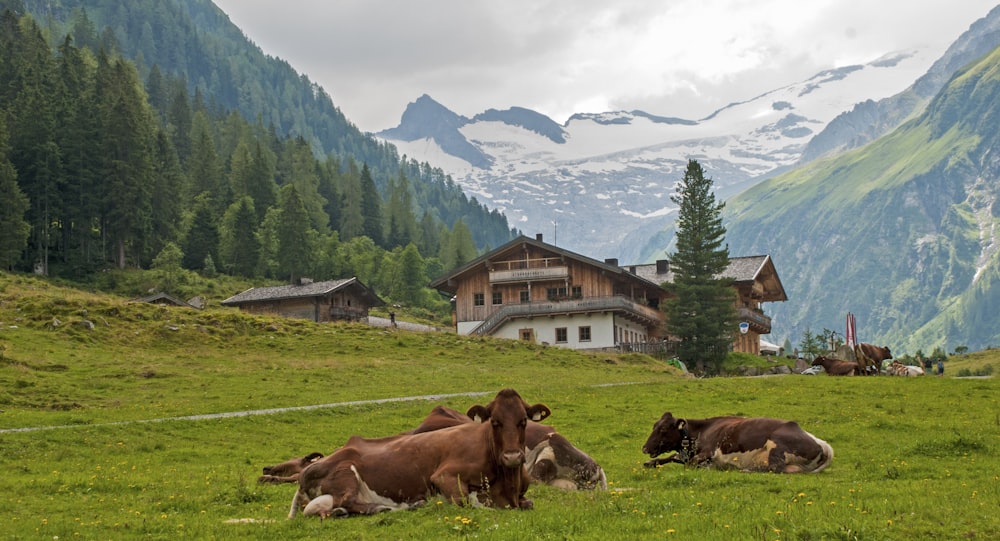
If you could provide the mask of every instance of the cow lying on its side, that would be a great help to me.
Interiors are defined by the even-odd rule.
[[[669,463],[680,463],[688,465],[739,469],[745,471],[768,471],[778,473],[819,472],[828,467],[833,457],[833,450],[829,444],[802,429],[796,422],[770,418],[716,417],[705,419],[676,419],[668,411],[654,425],[652,433],[642,448],[642,452],[654,458],[644,464],[651,467]],[[655,457],[672,450],[676,453],[660,460]]]
[[[530,509],[533,503],[524,497],[530,481],[524,468],[525,428],[529,420],[540,421],[552,413],[544,404],[528,405],[514,389],[504,389],[488,405],[474,405],[467,413],[471,418],[489,422],[467,423],[418,434],[405,434],[375,439],[351,437],[343,447],[304,469],[299,476],[299,487],[292,501],[289,518],[294,517],[301,508],[306,515],[343,516],[354,514],[369,514],[412,507],[423,502],[427,495],[436,493],[455,504],[471,503],[500,508]]]
[[[842,360],[820,355],[815,358],[811,364],[813,366],[822,366],[828,375],[835,376],[848,376],[861,375],[862,369],[857,362]]]
[[[607,489],[606,475],[602,467],[583,451],[575,447],[552,427],[529,420],[526,430],[526,467],[532,480],[568,490],[577,489]],[[312,462],[324,456],[316,452],[305,457],[292,459],[280,464],[263,468],[263,475],[258,478],[258,483],[297,483],[299,473]],[[444,406],[436,406],[418,427],[404,434],[422,433],[474,422],[468,415]]]
[[[913,377],[925,375],[925,371],[922,367],[911,365],[906,365],[897,360],[894,360],[887,369],[886,374],[892,376],[896,376]]]

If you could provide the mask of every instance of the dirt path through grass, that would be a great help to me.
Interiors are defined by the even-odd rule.
[[[211,420],[214,419],[276,414],[290,412],[386,403],[416,401],[430,401],[456,397],[470,397],[488,395],[488,391],[472,392],[442,394],[363,400],[314,405],[230,412],[150,419],[92,424],[59,425],[51,426],[0,429],[0,434],[91,427],[127,425],[131,424],[176,421]]]

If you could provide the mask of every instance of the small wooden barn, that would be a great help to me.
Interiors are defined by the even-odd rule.
[[[385,302],[355,277],[344,279],[316,282],[306,279],[301,279],[295,284],[276,286],[251,288],[221,302],[222,306],[235,306],[242,310],[257,314],[270,314],[293,318],[308,319],[318,322],[337,321],[356,321],[367,318],[369,309],[373,307],[384,306]]]

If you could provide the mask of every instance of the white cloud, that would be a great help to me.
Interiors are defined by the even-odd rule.
[[[604,0],[506,0],[502,2],[467,0],[282,0],[214,0],[265,53],[287,60],[294,68],[325,88],[345,114],[363,130],[375,131],[396,125],[406,105],[425,93],[461,115],[472,116],[488,108],[529,107],[562,122],[573,112],[601,112],[611,109],[640,109],[658,115],[700,118],[725,105],[810,76],[822,69],[870,61],[889,52],[926,45],[942,50],[993,7],[993,0],[931,1],[809,0],[634,0],[611,2]]]

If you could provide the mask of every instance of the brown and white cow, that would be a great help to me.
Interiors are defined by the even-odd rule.
[[[893,360],[886,372],[888,375],[892,376],[915,377],[924,375],[925,371],[922,367],[911,365],[907,365],[897,360]]]
[[[487,406],[477,405],[469,409],[468,416],[478,421],[416,434],[403,434],[373,440],[352,436],[343,447],[304,469],[299,476],[299,487],[292,501],[289,518],[294,517],[301,508],[306,515],[343,516],[409,508],[422,503],[429,494],[439,494],[454,504],[470,503],[500,508],[530,509],[533,503],[524,497],[530,481],[525,468],[525,431],[529,420],[540,421],[552,413],[544,404],[528,405],[514,389],[503,389]]]
[[[793,421],[769,418],[753,418],[726,416],[703,419],[676,419],[668,411],[654,424],[653,431],[642,448],[642,452],[654,458],[644,463],[648,468],[670,463],[721,468],[731,468],[746,471],[768,471],[778,473],[818,472],[830,465],[834,452],[829,444],[807,432]],[[676,452],[665,458],[655,458],[666,452]]]
[[[529,475],[533,480],[567,490],[578,489],[607,489],[606,475],[602,467],[586,453],[572,445],[569,441],[552,427],[530,420],[526,428],[526,465]],[[459,424],[474,422],[469,416],[449,407],[436,406],[420,425],[409,433],[421,433]]]
[[[815,358],[811,364],[813,366],[822,366],[828,375],[835,376],[852,376],[861,374],[861,368],[858,363],[851,361],[847,361],[824,356],[820,355]]]
[[[526,430],[526,467],[532,480],[567,490],[582,489],[607,489],[607,479],[603,468],[587,454],[573,445],[552,427],[529,420]],[[265,467],[262,475],[258,479],[258,483],[296,483],[301,470],[324,455],[316,452],[305,457],[292,459],[277,465]],[[436,405],[418,427],[404,433],[409,434],[422,433],[474,422],[468,415],[452,408]]]

